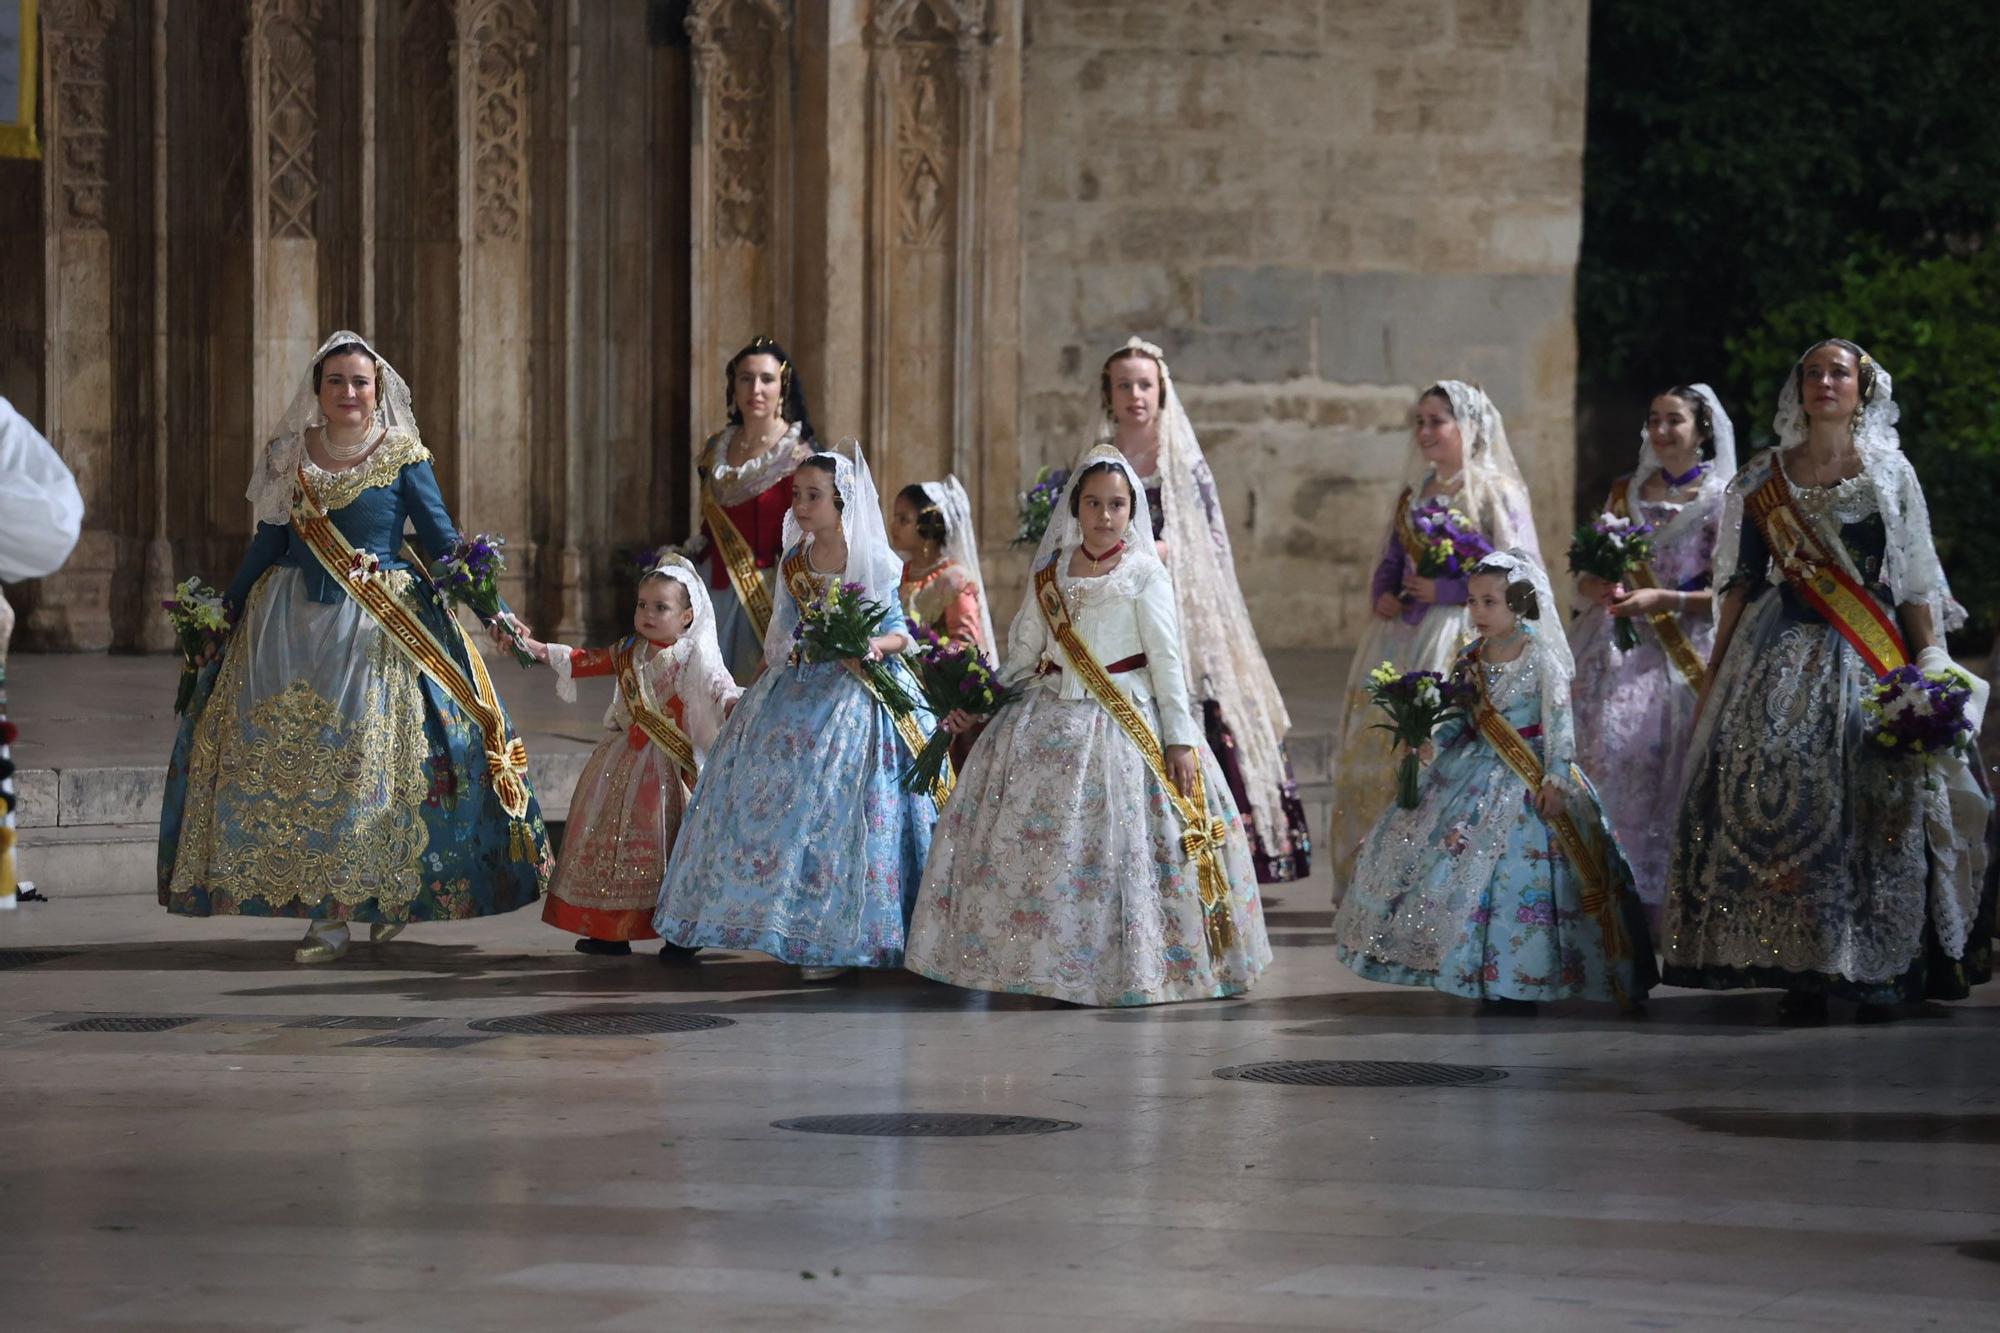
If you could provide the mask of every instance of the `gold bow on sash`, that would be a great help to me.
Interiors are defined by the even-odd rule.
[[[1546,820],[1582,885],[1581,907],[1599,923],[1608,958],[1623,958],[1630,952],[1604,860],[1567,810],[1562,809]],[[1546,776],[1543,764],[1526,738],[1493,707],[1481,663],[1479,648],[1475,644],[1461,660],[1467,663],[1476,694],[1473,723],[1510,769],[1526,783],[1531,793],[1539,793]],[[1626,999],[1613,968],[1606,972],[1615,999],[1623,1006]],[[1581,786],[1582,776],[1571,764],[1572,781]]]
[[[1230,886],[1222,860],[1229,825],[1208,813],[1204,782],[1197,763],[1193,796],[1183,795],[1169,777],[1159,740],[1129,697],[1117,687],[1077,633],[1056,578],[1054,561],[1035,573],[1034,584],[1037,603],[1049,631],[1063,649],[1077,675],[1098,703],[1107,710],[1141,753],[1183,824],[1182,850],[1196,866],[1198,886],[1208,944],[1213,955],[1219,955],[1236,943]]]
[[[1705,680],[1706,666],[1682,628],[1678,613],[1662,610],[1647,616],[1670,662],[1687,685],[1698,694]],[[1630,518],[1630,478],[1621,478],[1613,484],[1608,501],[1610,512],[1619,517]],[[1657,589],[1661,586],[1650,567],[1642,564],[1628,570],[1628,578],[1638,588]]]
[[[328,515],[309,485],[302,463],[297,475],[292,508],[292,524],[328,574],[369,614],[404,658],[446,692],[480,730],[487,760],[488,778],[504,811],[516,821],[525,820],[528,804],[526,747],[519,738],[509,738],[505,716],[481,655],[454,620],[472,670],[470,680],[430,628],[401,601],[376,571],[375,562],[351,545]],[[532,852],[517,830],[510,842],[517,860]]]
[[[760,641],[766,636],[773,611],[772,598],[757,568],[754,554],[747,541],[722,507],[717,502],[705,484],[701,496],[702,513],[723,562],[725,570],[736,596],[750,618]]]
[[[1796,505],[1796,497],[1775,456],[1768,477],[1746,498],[1746,510],[1758,527],[1777,566],[1792,588],[1844,636],[1878,677],[1909,663],[1907,648],[1898,628],[1848,565],[1843,544],[1837,552]]]
[[[685,786],[691,791],[697,776],[696,754],[692,741],[667,712],[657,707],[642,672],[637,665],[637,636],[629,636],[613,650],[618,682],[625,703],[639,729],[668,756],[675,765]]]
[[[783,561],[782,572],[788,591],[802,610],[818,595],[818,588],[803,551],[799,551]],[[922,753],[928,739],[912,714],[893,715],[896,729],[913,758]],[[941,807],[955,786],[955,774],[948,758],[932,788],[933,802]],[[887,706],[868,673],[854,659],[842,659],[843,666],[877,702]]]

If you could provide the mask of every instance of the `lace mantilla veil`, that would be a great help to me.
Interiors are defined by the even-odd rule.
[[[679,664],[680,695],[689,736],[704,750],[713,743],[724,721],[721,700],[710,686],[713,681],[731,679],[722,661],[717,638],[713,607],[705,580],[691,563],[680,555],[670,555],[662,559],[655,571],[675,580],[686,592],[695,615],[688,630],[664,654]]]
[[[1539,614],[1535,620],[1520,616],[1518,623],[1527,633],[1539,680],[1546,773],[1567,793],[1575,787],[1568,771],[1575,754],[1571,685],[1575,672],[1574,657],[1557,610],[1549,577],[1539,561],[1526,550],[1516,547],[1488,554],[1474,567],[1472,574],[1500,572],[1511,586],[1525,583],[1533,589]]]
[[[841,522],[848,549],[843,580],[864,585],[868,598],[892,606],[898,603],[903,563],[888,544],[879,495],[860,443],[850,437],[839,442],[832,451],[816,452],[800,462],[801,467],[815,460],[831,461],[835,472],[835,489],[842,503]],[[766,664],[774,669],[783,665],[792,650],[792,632],[800,617],[791,597],[780,586],[765,641]],[[782,550],[788,553],[807,537],[788,508],[783,521]]]
[[[1901,409],[1894,400],[1891,374],[1863,350],[1859,355],[1875,367],[1874,386],[1853,433],[1866,477],[1872,482],[1887,539],[1881,576],[1895,604],[1926,604],[1940,636],[1965,624],[1967,612],[1953,597],[1936,551],[1926,504],[1914,470],[1901,449],[1897,425]],[[1781,386],[1773,427],[1778,443],[1752,461],[1730,487],[1714,562],[1714,586],[1721,589],[1737,571],[1745,497],[1776,465],[1776,456],[1805,442],[1809,430],[1798,389],[1803,354]]]
[[[957,564],[978,589],[980,612],[980,628],[988,653],[998,653],[1000,648],[995,639],[986,587],[981,571],[969,497],[956,475],[948,475],[942,482],[920,482],[920,488],[928,499],[937,506],[945,524],[946,536],[942,553],[945,558]]]
[[[1193,699],[1215,699],[1236,742],[1238,760],[1257,827],[1267,839],[1280,835],[1288,826],[1281,800],[1286,775],[1281,743],[1290,730],[1289,714],[1251,621],[1219,513],[1213,531],[1198,488],[1197,473],[1205,458],[1161,348],[1134,336],[1124,346],[1145,355],[1159,367],[1161,384],[1158,461],[1164,532],[1181,623],[1188,686]]]
[[[1706,383],[1687,386],[1701,399],[1709,411],[1713,436],[1711,456],[1699,484],[1699,495],[1703,500],[1722,496],[1737,470],[1737,450],[1734,426],[1713,390]],[[1650,431],[1642,424],[1640,431],[1641,448],[1631,481],[1632,498],[1636,502],[1639,490],[1653,473],[1663,471],[1662,464],[1652,444]]]
[[[390,433],[403,432],[420,439],[407,383],[363,337],[347,329],[330,334],[315,353],[283,415],[270,433],[246,493],[258,522],[282,526],[290,522],[292,491],[300,462],[304,457],[306,430],[326,424],[314,385],[315,371],[334,348],[352,344],[364,348],[378,366],[376,421]]]
[[[1452,503],[1477,523],[1484,523],[1489,516],[1528,512],[1528,487],[1508,440],[1502,414],[1480,387],[1460,380],[1442,380],[1434,386],[1444,393],[1460,430],[1463,452],[1460,484]],[[1403,483],[1413,494],[1420,494],[1431,469],[1419,450],[1412,448]]]

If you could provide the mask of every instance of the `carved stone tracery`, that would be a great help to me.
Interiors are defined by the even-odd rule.
[[[267,176],[266,199],[269,235],[274,238],[311,239],[315,234],[314,208],[320,191],[315,159],[318,120],[315,53],[322,0],[258,0],[252,29],[262,70],[263,140]]]
[[[110,0],[48,0],[43,9],[47,72],[56,104],[55,155],[51,165],[62,223],[68,228],[102,229],[106,222],[110,117],[106,43],[116,11]]]
[[[527,107],[529,66],[537,51],[538,20],[530,0],[490,0],[470,15],[466,57],[471,61],[470,116],[475,240],[523,240],[527,210]]]

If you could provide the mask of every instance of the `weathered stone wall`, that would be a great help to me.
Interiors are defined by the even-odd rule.
[[[1132,332],[1162,344],[1218,477],[1259,632],[1272,646],[1350,643],[1366,618],[1367,566],[1378,549],[1410,449],[1405,417],[1422,386],[1448,376],[1480,382],[1499,404],[1531,485],[1544,549],[1560,550],[1572,508],[1574,339],[1571,312],[1581,204],[1587,13],[1586,0],[1155,0],[1028,0],[1024,52],[1022,470],[1071,459],[1095,427],[1097,366]]]

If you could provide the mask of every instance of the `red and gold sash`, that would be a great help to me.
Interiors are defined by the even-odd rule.
[[[1424,542],[1415,526],[1411,505],[1414,493],[1413,488],[1405,488],[1399,497],[1395,511],[1395,529],[1406,557],[1413,561],[1417,559]]]
[[[1609,957],[1624,958],[1629,952],[1619,911],[1611,890],[1609,875],[1599,847],[1586,837],[1566,808],[1560,810],[1547,822],[1582,885],[1581,907],[1598,922]],[[1460,659],[1470,665],[1468,673],[1475,688],[1474,725],[1512,771],[1526,783],[1532,795],[1539,792],[1547,775],[1541,760],[1525,737],[1492,704],[1477,644]],[[1613,968],[1606,971],[1615,997],[1621,1005],[1626,1001]],[[1571,765],[1571,783],[1581,789],[1583,776]]]
[[[703,485],[701,489],[702,512],[735,594],[751,620],[760,642],[766,636],[773,611],[772,598],[756,565],[755,556],[748,543],[727,513],[715,500],[709,486]]]
[[[394,593],[363,552],[358,551],[332,521],[311,488],[301,462],[293,495],[292,520],[302,539],[326,571],[382,629],[392,645],[421,673],[443,689],[480,730],[486,755],[489,780],[505,812],[518,822],[527,814],[527,752],[520,738],[508,738],[506,719],[482,657],[454,618],[453,622],[470,663],[470,679],[431,629]],[[522,859],[523,842],[517,835],[513,842],[516,858]]]
[[[634,725],[665,753],[676,766],[684,783],[691,792],[697,777],[696,753],[692,741],[667,712],[657,706],[637,661],[637,638],[629,636],[613,650],[617,678],[623,699],[634,720]]]
[[[788,591],[802,610],[818,595],[818,588],[802,549],[783,561],[782,571]],[[928,739],[913,715],[907,713],[893,717],[896,729],[913,758],[923,751]],[[953,789],[956,778],[948,758],[932,791],[935,803],[941,806]],[[843,659],[842,664],[878,703],[885,703],[866,671],[854,659]]]
[[[1846,638],[1878,677],[1910,663],[1906,645],[1892,618],[1868,592],[1844,558],[1844,550],[1829,546],[1813,523],[1799,510],[1794,492],[1775,455],[1768,476],[1746,499],[1746,510],[1758,526],[1782,575],[1799,595]]]
[[[1140,752],[1182,822],[1182,849],[1196,865],[1198,888],[1209,947],[1215,955],[1227,950],[1235,941],[1230,885],[1221,859],[1229,826],[1208,814],[1203,777],[1197,763],[1193,796],[1183,795],[1169,776],[1159,740],[1129,697],[1117,687],[1077,633],[1056,578],[1054,561],[1037,571],[1034,582],[1037,603],[1051,636],[1059,643],[1083,684],[1119,725]]]
[[[1649,614],[1647,618],[1659,639],[1668,659],[1689,688],[1699,694],[1706,678],[1706,666],[1681,626],[1678,613],[1664,610]],[[1610,512],[1619,517],[1631,518],[1629,476],[1613,483],[1607,504]],[[1642,564],[1628,570],[1627,576],[1636,587],[1656,590],[1661,586],[1650,567]]]

